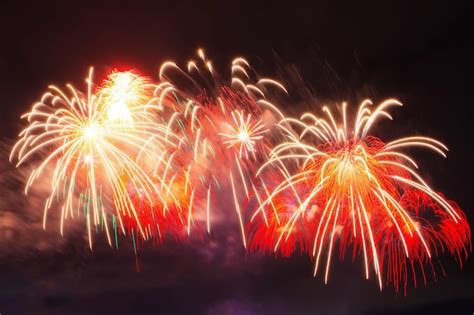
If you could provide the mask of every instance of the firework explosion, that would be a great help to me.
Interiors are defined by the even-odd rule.
[[[470,232],[464,215],[457,205],[434,191],[415,171],[418,167],[414,159],[399,150],[408,147],[426,147],[445,157],[446,147],[438,141],[424,137],[412,137],[402,138],[385,144],[382,140],[368,134],[377,119],[384,117],[392,119],[388,111],[390,107],[402,105],[397,100],[389,99],[370,111],[371,101],[364,101],[358,110],[353,128],[348,126],[346,114],[346,103],[342,106],[342,121],[339,125],[328,108],[324,106],[325,118],[320,118],[308,112],[298,120],[288,118],[281,121],[281,128],[289,140],[274,147],[269,160],[257,171],[260,175],[270,168],[272,173],[286,165],[281,173],[285,176],[271,179],[275,184],[268,198],[261,202],[254,217],[262,211],[265,223],[255,226],[253,247],[266,251],[278,251],[284,255],[290,255],[298,245],[301,251],[309,253],[315,259],[314,276],[322,269],[327,283],[333,252],[338,244],[340,257],[344,257],[347,247],[351,246],[353,259],[362,251],[367,279],[371,265],[382,289],[384,273],[386,282],[393,282],[396,287],[411,276],[416,283],[416,269],[420,269],[424,279],[427,266],[434,273],[432,257],[440,251],[447,251],[462,263],[469,250]],[[326,256],[325,266],[321,267],[323,256]],[[288,168],[295,169],[289,174]],[[294,129],[302,130],[295,134]]]
[[[233,59],[231,66],[231,79],[223,81],[202,50],[198,50],[198,61],[189,61],[185,71],[169,60],[160,67],[158,82],[133,72],[113,72],[100,84],[94,85],[92,68],[87,79],[87,89],[84,93],[69,85],[64,92],[53,85],[23,118],[28,121],[9,157],[18,165],[34,165],[24,192],[37,181],[49,182],[50,194],[45,199],[43,226],[46,226],[48,211],[55,206],[61,213],[60,233],[65,219],[84,216],[91,249],[94,230],[103,230],[111,247],[119,232],[142,240],[161,239],[166,235],[178,238],[188,237],[193,229],[211,231],[211,223],[218,217],[235,222],[240,227],[243,246],[264,251],[290,255],[297,249],[310,255],[315,261],[314,275],[323,269],[327,283],[333,252],[339,248],[341,259],[351,247],[353,260],[362,256],[367,279],[373,269],[381,289],[384,281],[398,286],[412,278],[416,286],[418,269],[426,282],[426,270],[435,270],[432,258],[442,252],[450,252],[461,264],[470,250],[470,231],[464,215],[457,205],[432,189],[416,171],[417,163],[400,149],[416,146],[428,148],[444,156],[447,149],[442,143],[427,137],[409,137],[386,143],[368,133],[379,117],[391,118],[388,108],[401,105],[397,100],[387,100],[371,111],[371,101],[364,101],[356,114],[354,126],[348,126],[345,103],[342,110],[342,122],[338,123],[328,108],[324,107],[325,119],[306,112],[299,120],[286,117],[271,100],[272,95],[288,93],[284,86],[275,80],[259,77],[244,58]],[[233,210],[228,214],[226,200],[232,200]]]
[[[157,96],[163,107],[173,108],[174,112],[168,122],[169,127],[181,137],[181,143],[173,158],[174,172],[173,179],[181,183],[180,195],[184,197],[184,207],[188,210],[185,218],[188,235],[194,223],[205,222],[209,233],[211,229],[212,209],[223,209],[227,205],[219,204],[218,195],[233,200],[235,213],[242,233],[242,242],[246,247],[245,222],[242,203],[249,199],[256,186],[254,175],[257,169],[266,159],[277,138],[272,132],[283,115],[265,96],[265,92],[276,88],[286,92],[281,84],[271,79],[260,79],[254,84],[246,82],[251,80],[251,68],[244,58],[235,58],[232,63],[232,76],[229,82],[221,82],[216,72],[202,50],[198,50],[199,62],[190,61],[185,71],[172,62],[165,62],[160,69],[159,74],[161,82]]]
[[[63,233],[63,223],[65,219],[83,214],[86,220],[90,246],[92,247],[92,226],[103,226],[108,240],[111,244],[111,232],[108,227],[108,222],[113,221],[114,229],[118,226],[125,232],[122,218],[127,218],[135,222],[141,234],[145,237],[146,231],[139,220],[137,208],[130,191],[139,192],[152,204],[154,195],[161,195],[154,176],[150,175],[137,161],[136,157],[141,155],[148,156],[173,144],[167,127],[153,120],[155,106],[146,103],[148,86],[146,79],[131,72],[112,73],[102,86],[95,88],[92,81],[93,73],[91,68],[87,82],[87,93],[84,94],[69,84],[65,92],[54,86],[50,86],[50,91],[44,94],[40,101],[34,105],[31,111],[23,116],[30,123],[20,134],[20,139],[12,149],[10,160],[17,160],[17,166],[32,160],[40,162],[32,171],[24,192],[37,180],[50,180],[51,194],[46,198],[43,223],[45,228],[48,211],[56,201],[61,200],[61,233]],[[52,174],[42,174],[49,164],[55,165]]]

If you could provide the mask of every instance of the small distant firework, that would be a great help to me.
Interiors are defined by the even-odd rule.
[[[270,158],[259,171],[260,175],[270,168],[281,169],[283,165],[293,164],[296,171],[290,175],[285,167],[279,180],[272,187],[269,197],[261,203],[253,218],[262,212],[271,219],[265,219],[266,224],[257,225],[254,231],[253,247],[289,255],[297,246],[315,258],[314,276],[319,272],[322,256],[327,256],[324,271],[327,283],[333,252],[338,242],[340,255],[343,258],[347,247],[352,246],[353,260],[360,251],[364,257],[366,278],[369,278],[369,268],[372,264],[381,290],[385,271],[387,283],[392,281],[397,288],[401,281],[406,282],[411,273],[416,286],[416,268],[421,269],[424,280],[427,266],[434,267],[431,258],[440,251],[448,251],[461,262],[467,255],[470,242],[470,231],[463,213],[457,206],[432,189],[415,170],[419,167],[412,158],[398,149],[409,147],[425,147],[445,156],[446,147],[437,140],[420,136],[403,138],[385,144],[379,139],[368,134],[377,119],[384,117],[391,119],[388,108],[402,105],[396,100],[390,99],[382,103],[372,113],[369,100],[363,102],[358,111],[352,128],[348,126],[345,103],[342,110],[342,122],[338,124],[328,107],[323,108],[327,118],[321,118],[309,113],[304,114],[300,120],[286,119],[281,122],[281,128],[288,136],[288,141],[274,147]],[[296,135],[289,125],[302,131]]]
[[[249,114],[245,115],[243,111],[235,111],[231,113],[233,119],[233,123],[224,123],[227,130],[226,132],[219,133],[219,135],[223,136],[225,140],[223,143],[226,144],[228,149],[237,147],[239,152],[239,158],[245,157],[247,159],[249,158],[249,154],[253,154],[255,159],[256,147],[256,142],[262,139],[264,134],[269,132],[262,123],[261,120],[252,123],[252,116]]]

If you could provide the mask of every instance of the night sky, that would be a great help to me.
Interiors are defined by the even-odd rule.
[[[474,223],[473,183],[474,179],[473,119],[471,78],[474,72],[473,1],[355,1],[344,3],[329,1],[294,1],[241,4],[237,1],[205,2],[155,1],[148,3],[95,2],[88,6],[67,1],[47,2],[3,1],[0,5],[0,93],[1,97],[0,136],[0,314],[197,314],[201,315],[418,314],[472,314],[474,310],[474,260],[470,256],[462,269],[449,257],[441,257],[447,273],[415,289],[409,288],[406,295],[387,286],[380,293],[375,279],[364,280],[362,262],[334,261],[328,285],[320,278],[312,278],[312,262],[306,257],[297,255],[283,259],[244,252],[235,218],[229,218],[229,226],[218,226],[211,235],[196,236],[184,243],[171,240],[141,248],[138,253],[139,272],[130,242],[123,239],[119,250],[109,248],[99,236],[91,253],[81,228],[72,228],[64,238],[54,226],[43,232],[40,222],[42,202],[34,198],[26,200],[8,162],[7,150],[22,126],[19,118],[42,94],[50,83],[81,85],[91,64],[101,73],[114,68],[135,68],[156,79],[159,65],[168,58],[184,65],[202,46],[221,74],[227,74],[232,57],[245,56],[259,73],[276,78],[289,87],[290,95],[282,107],[287,113],[299,113],[326,101],[347,101],[354,106],[367,97],[380,101],[391,96],[402,100],[404,107],[393,112],[395,120],[383,122],[376,130],[388,137],[417,134],[431,136],[447,144],[450,149],[447,160],[425,152],[415,151],[421,166],[420,172],[432,186],[457,202],[466,213],[470,224]]]

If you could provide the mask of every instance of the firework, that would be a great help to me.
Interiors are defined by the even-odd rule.
[[[158,84],[132,71],[111,73],[98,85],[93,84],[93,69],[89,73],[86,92],[82,92],[70,85],[63,91],[53,85],[24,117],[28,123],[11,152],[10,160],[18,166],[27,164],[33,167],[24,191],[39,181],[47,184],[49,195],[45,198],[43,227],[52,208],[60,208],[60,230],[63,234],[65,219],[81,216],[85,218],[91,249],[93,230],[103,229],[110,245],[114,237],[118,247],[117,232],[132,236],[134,246],[138,240],[161,239],[166,233],[178,238],[187,236],[203,224],[210,233],[212,220],[228,220],[226,199],[232,201],[245,248],[251,235],[250,248],[289,256],[298,249],[314,258],[314,276],[322,271],[327,283],[334,252],[363,260],[366,278],[375,273],[381,290],[385,283],[393,283],[397,288],[413,279],[415,286],[420,272],[425,283],[428,271],[435,275],[435,256],[447,251],[461,264],[470,251],[470,230],[464,214],[456,204],[431,188],[417,171],[419,165],[404,150],[413,147],[427,148],[445,157],[447,149],[440,141],[420,136],[402,138],[387,143],[369,133],[379,118],[392,118],[388,110],[402,104],[390,98],[371,111],[372,101],[365,100],[355,114],[353,126],[348,123],[346,104],[342,105],[342,118],[339,122],[327,107],[323,108],[324,118],[307,112],[298,119],[286,118],[271,99],[287,91],[282,84],[272,79],[259,77],[242,57],[232,60],[229,80],[224,80],[202,50],[198,50],[198,61],[189,61],[185,71],[169,60],[160,67]],[[250,217],[249,230],[244,229]],[[254,207],[253,215],[247,212]]]
[[[277,122],[285,116],[266,97],[272,86],[287,92],[281,84],[271,79],[260,79],[255,83],[245,83],[251,80],[252,69],[244,58],[234,58],[231,67],[231,82],[223,82],[202,50],[198,50],[199,62],[189,61],[186,72],[169,60],[162,65],[159,72],[161,83],[156,95],[160,105],[167,108],[173,108],[175,111],[168,124],[182,140],[173,160],[176,166],[175,176],[182,179],[186,200],[182,203],[188,206],[187,225],[189,234],[192,223],[204,218],[209,233],[211,224],[210,208],[215,204],[217,191],[221,195],[230,190],[231,194],[226,196],[234,201],[234,207],[237,214],[242,233],[243,243],[246,247],[246,238],[244,232],[244,220],[241,203],[250,197],[254,185],[253,178],[258,166],[267,159],[274,140],[272,132]]]
[[[400,150],[411,147],[422,147],[430,149],[445,157],[446,147],[437,140],[419,136],[402,138],[388,143],[368,134],[377,120],[383,117],[390,118],[389,108],[403,105],[396,100],[390,99],[382,103],[371,112],[371,101],[364,101],[357,112],[353,126],[348,126],[345,103],[342,109],[342,120],[339,124],[329,109],[324,107],[325,119],[306,112],[299,120],[289,118],[282,120],[280,127],[287,135],[287,141],[274,147],[269,160],[257,171],[260,176],[267,174],[267,182],[271,188],[267,198],[261,201],[253,219],[263,217],[264,223],[257,224],[253,231],[253,248],[289,255],[297,248],[310,254],[315,259],[314,276],[322,269],[327,283],[332,258],[338,244],[340,257],[344,257],[347,249],[351,245],[353,260],[359,252],[363,256],[366,277],[369,277],[371,265],[382,290],[383,278],[398,288],[400,281],[406,283],[411,275],[416,283],[416,270],[420,270],[426,282],[426,268],[434,272],[432,257],[443,251],[451,253],[461,262],[468,254],[470,243],[470,232],[464,215],[457,205],[433,190],[416,171],[418,166],[412,157]]]
[[[57,200],[61,210],[61,234],[65,219],[84,213],[87,224],[90,246],[92,247],[92,226],[103,226],[110,244],[112,235],[107,223],[112,220],[115,228],[120,227],[125,234],[122,218],[128,218],[134,221],[142,236],[146,237],[147,231],[138,218],[138,210],[130,192],[136,191],[152,205],[154,201],[154,196],[161,196],[162,187],[158,188],[156,184],[158,176],[154,176],[139,164],[136,159],[150,157],[151,152],[166,151],[167,147],[174,145],[173,138],[165,125],[157,123],[154,119],[158,107],[146,102],[153,90],[147,79],[132,72],[114,72],[98,88],[93,85],[93,69],[91,68],[87,81],[87,90],[85,94],[68,84],[66,92],[52,85],[39,102],[34,104],[32,110],[23,116],[28,122],[28,126],[19,134],[20,138],[12,150],[10,160],[17,159],[17,167],[28,161],[37,165],[32,171],[24,192],[37,180],[50,180],[50,194],[45,203],[43,224],[45,227],[48,211]],[[52,172],[45,172],[50,164],[54,167]],[[162,186],[167,186],[161,180]]]

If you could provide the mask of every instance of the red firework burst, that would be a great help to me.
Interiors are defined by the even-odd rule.
[[[289,136],[289,141],[274,148],[269,161],[260,169],[259,173],[274,172],[279,178],[266,199],[262,201],[254,215],[262,214],[260,222],[253,230],[253,249],[269,250],[289,255],[298,247],[304,252],[308,252],[315,260],[314,276],[321,269],[322,257],[326,257],[324,272],[327,283],[333,253],[338,245],[340,258],[344,257],[348,247],[352,246],[352,259],[362,253],[365,264],[365,275],[369,278],[369,266],[373,266],[381,289],[384,278],[398,287],[401,280],[406,284],[411,275],[416,284],[416,269],[420,270],[424,280],[427,266],[433,267],[432,257],[443,251],[448,251],[461,261],[468,254],[470,243],[470,231],[463,212],[453,203],[434,191],[413,169],[419,168],[414,160],[396,149],[411,146],[422,146],[433,150],[444,156],[445,146],[434,139],[423,137],[411,137],[399,139],[386,144],[379,139],[366,135],[374,121],[381,116],[390,117],[387,108],[401,104],[395,100],[386,100],[372,112],[367,108],[371,103],[366,101],[360,106],[353,130],[347,128],[345,103],[343,110],[343,123],[338,125],[329,110],[324,107],[328,120],[321,119],[311,114],[304,114],[301,120],[286,119],[280,126]],[[288,124],[295,124],[302,128],[301,134],[293,134]],[[293,164],[294,172],[289,164]]]

